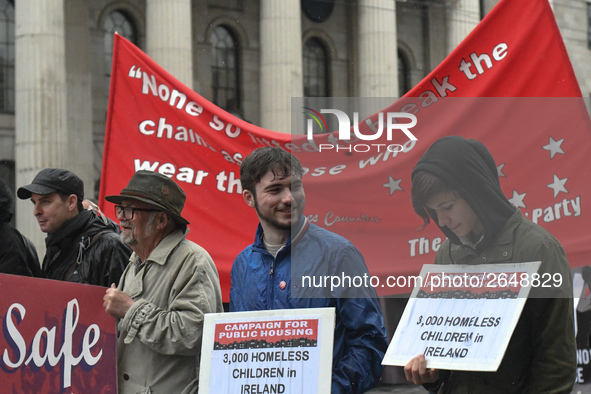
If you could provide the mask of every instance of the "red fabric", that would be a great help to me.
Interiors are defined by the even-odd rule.
[[[413,211],[410,199],[411,171],[423,152],[438,138],[454,134],[482,141],[491,151],[501,170],[501,185],[505,193],[524,213],[554,234],[565,247],[571,266],[587,265],[591,251],[591,234],[582,201],[588,198],[591,186],[587,179],[591,173],[591,138],[587,111],[549,4],[544,0],[502,0],[455,50],[432,72],[405,96],[381,112],[410,112],[417,116],[417,124],[411,131],[419,140],[413,143],[399,130],[393,131],[393,140],[359,141],[365,143],[404,144],[407,151],[395,154],[374,148],[369,153],[322,151],[313,148],[328,141],[328,134],[317,137],[313,145],[303,136],[294,136],[262,129],[228,114],[179,82],[133,45],[119,36],[115,36],[113,66],[100,195],[101,208],[107,213],[113,210],[103,199],[105,195],[119,193],[136,170],[149,167],[145,163],[159,164],[149,168],[166,173],[181,185],[188,197],[183,214],[191,223],[189,237],[210,252],[219,270],[224,300],[228,301],[231,265],[237,254],[253,241],[257,220],[255,212],[244,203],[239,191],[239,161],[257,147],[275,144],[293,151],[310,171],[304,177],[307,202],[305,213],[310,220],[350,239],[364,255],[370,271],[379,294],[409,292],[407,277],[418,274],[423,263],[431,263],[442,234],[434,224],[419,232],[422,222]],[[148,88],[142,93],[143,81],[152,79],[163,97],[174,90],[186,94],[187,100],[197,103],[202,110],[196,117],[162,99]],[[157,130],[159,122],[172,126],[172,137],[141,134],[140,124],[151,120],[148,130]],[[200,185],[186,175],[188,168],[207,173]],[[390,275],[401,276],[395,286],[385,282]],[[237,181],[230,190],[223,176]]]
[[[0,366],[2,373],[2,387],[0,391],[6,393],[50,393],[97,394],[117,393],[116,360],[116,320],[105,312],[101,302],[107,288],[96,286],[13,275],[0,274],[0,309],[3,321],[3,329],[0,335],[0,347],[3,351]]]

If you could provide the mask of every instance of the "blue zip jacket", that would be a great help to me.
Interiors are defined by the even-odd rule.
[[[302,276],[316,276],[316,285],[326,276],[339,278],[368,275],[366,264],[360,252],[345,238],[308,222],[304,217],[298,229],[274,258],[265,248],[262,240],[263,230],[259,223],[254,243],[242,251],[234,261],[231,273],[230,311],[240,311],[307,308],[334,307],[336,311],[333,358],[332,383],[332,394],[351,393],[362,393],[374,387],[381,377],[382,369],[381,363],[387,346],[386,334],[382,315],[374,289],[370,287],[352,288],[347,285],[330,289],[330,278],[326,286],[310,286],[310,281],[302,281]],[[291,298],[292,291],[301,298]],[[295,269],[292,275],[292,261]]]

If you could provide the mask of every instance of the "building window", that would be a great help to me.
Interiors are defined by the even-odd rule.
[[[13,113],[15,108],[15,45],[14,5],[9,0],[0,0],[0,111]]]
[[[303,49],[303,73],[304,97],[329,97],[328,74],[328,58],[325,45],[318,38],[310,38],[305,43]]]
[[[325,22],[329,18],[333,11],[334,7],[335,0],[301,0],[301,6],[304,14],[311,20],[318,23]]]
[[[215,104],[236,116],[242,117],[241,105],[239,71],[238,65],[239,55],[237,42],[230,30],[223,26],[218,26],[212,32],[209,39],[211,47],[211,56],[212,90],[213,96],[212,100]]]
[[[105,89],[107,100],[108,98],[112,65],[113,47],[113,36],[115,32],[137,45],[137,35],[136,30],[130,18],[128,18],[123,12],[115,10],[109,13],[106,18],[103,24],[104,32],[104,39],[105,83]]]
[[[401,97],[405,94],[411,89],[410,76],[410,68],[408,59],[402,51],[398,51],[398,67],[399,97]]]

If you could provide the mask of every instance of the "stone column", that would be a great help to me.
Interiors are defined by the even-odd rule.
[[[35,175],[41,170],[48,167],[67,167],[69,154],[66,73],[65,10],[64,0],[19,0],[15,6],[15,92],[16,100],[15,115],[16,187],[30,183]],[[17,227],[41,249],[40,258],[44,253],[44,242],[45,234],[41,233],[32,212],[31,203],[17,199]]]
[[[300,0],[261,0],[260,37],[261,55],[260,59],[261,109],[261,127],[274,131],[289,133],[291,121],[291,97],[303,97],[302,54],[302,44],[300,4]]]
[[[66,168],[74,172],[85,182],[85,197],[93,197],[94,193],[95,174],[94,169],[91,81],[90,52],[90,32],[88,24],[89,17],[88,0],[64,0],[65,5],[66,57],[66,80],[67,90],[66,99],[68,116],[67,120],[68,140],[68,162]]]
[[[451,53],[455,48],[472,30],[480,21],[480,7],[479,0],[448,0],[446,4],[446,17],[448,30],[446,50],[447,54]]]
[[[427,50],[427,70],[431,70],[435,68],[444,60],[448,53],[447,50],[447,37],[445,14],[445,3],[430,3],[427,7],[426,14],[428,30],[427,35],[429,44]]]
[[[184,84],[193,90],[193,69],[191,0],[146,0],[146,38],[147,54],[163,68]]]
[[[398,62],[396,22],[396,9],[395,0],[359,0],[359,56],[358,60],[359,70],[359,97],[398,97]]]

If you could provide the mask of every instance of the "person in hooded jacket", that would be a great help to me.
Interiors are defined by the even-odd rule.
[[[334,307],[336,311],[336,320],[334,338],[331,394],[363,393],[375,386],[380,379],[382,371],[382,361],[387,345],[383,316],[377,301],[375,290],[371,287],[350,288],[346,285],[333,288],[312,288],[304,281],[303,277],[358,276],[369,275],[363,257],[350,241],[336,234],[310,223],[304,215],[305,197],[302,181],[303,169],[299,161],[289,152],[277,147],[264,147],[254,151],[241,163],[240,176],[244,199],[247,205],[255,209],[260,222],[253,243],[241,252],[234,261],[231,272],[230,311]]]
[[[405,366],[405,375],[409,382],[422,385],[431,392],[444,393],[570,393],[575,381],[576,361],[571,274],[564,250],[556,239],[547,231],[523,217],[520,210],[511,204],[502,192],[494,159],[486,147],[478,141],[455,136],[439,139],[424,153],[412,172],[411,196],[414,209],[427,226],[431,219],[438,225],[447,238],[436,253],[435,264],[521,263],[541,260],[539,275],[546,273],[561,275],[563,285],[550,289],[532,288],[497,372],[449,371],[426,368],[425,355],[418,355]]]
[[[26,276],[43,277],[37,253],[35,248],[31,241],[10,224],[13,215],[14,203],[13,195],[4,181],[0,180],[0,273]]]
[[[20,199],[30,199],[33,204],[33,211],[42,232],[46,233],[46,253],[43,260],[42,269],[46,278],[50,279],[109,287],[113,283],[117,283],[129,261],[131,249],[121,241],[116,224],[109,222],[105,223],[95,212],[83,208],[84,192],[84,183],[76,174],[64,169],[49,168],[41,171],[36,175],[31,184],[19,188],[16,193]]]

